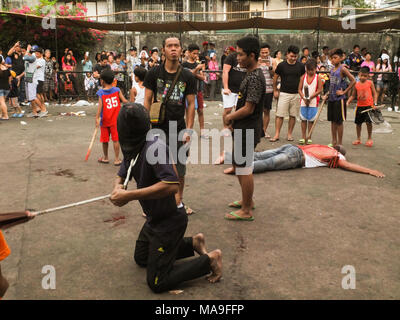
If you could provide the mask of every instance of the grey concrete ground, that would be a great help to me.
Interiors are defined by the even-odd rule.
[[[400,299],[400,213],[399,209],[400,151],[399,133],[400,125],[400,113],[383,111],[394,130],[392,134],[374,134],[374,148],[350,145],[356,134],[353,113],[349,110],[345,130],[344,143],[348,151],[348,161],[383,171],[387,178],[379,179],[366,175],[325,168],[292,170],[255,175],[255,200],[257,205],[254,222],[233,222],[223,220],[229,202],[240,199],[240,189],[236,177],[223,175],[222,171],[226,166],[188,164],[187,185],[185,191],[185,201],[197,212],[189,218],[188,235],[204,232],[208,249],[220,248],[223,252],[224,274],[221,282],[212,285],[202,278],[180,285],[177,289],[185,290],[180,295],[164,294],[154,295],[146,285],[145,270],[136,266],[132,258],[136,237],[144,222],[138,202],[121,208],[115,207],[107,200],[42,216],[4,232],[13,253],[2,264],[2,268],[11,285],[4,299],[369,299]],[[96,160],[101,154],[101,145],[97,141],[88,162],[83,162],[94,127],[95,106],[78,108],[61,106],[50,106],[50,117],[41,119],[14,119],[0,124],[1,140],[0,175],[0,213],[28,209],[40,210],[110,193],[117,168],[112,165],[100,165]],[[218,106],[219,102],[208,103],[205,113],[208,128],[221,128],[222,108]],[[314,143],[326,144],[330,142],[330,127],[324,111],[313,138]],[[56,269],[56,290],[42,289],[42,267],[50,264]],[[353,265],[356,271],[356,290],[344,290],[341,285],[344,275],[341,271],[344,265]],[[285,120],[280,143],[271,143],[264,138],[257,150],[274,148],[288,142],[284,139],[287,125]],[[59,112],[86,110],[88,117],[58,116]],[[300,138],[300,124],[296,123],[295,138]],[[25,126],[20,124],[21,120],[28,122]],[[363,141],[367,133],[363,127]],[[270,134],[275,125],[271,124]]]

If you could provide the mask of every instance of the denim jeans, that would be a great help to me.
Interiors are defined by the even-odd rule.
[[[267,171],[291,169],[295,168],[302,167],[304,158],[303,151],[299,148],[290,144],[287,144],[279,148],[260,152],[254,152],[254,168],[253,172],[258,173]]]

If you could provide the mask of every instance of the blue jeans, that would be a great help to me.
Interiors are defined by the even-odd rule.
[[[254,152],[254,167],[253,172],[258,173],[267,171],[291,169],[295,168],[302,167],[304,159],[303,151],[299,148],[290,144],[285,145],[276,149],[259,152]]]

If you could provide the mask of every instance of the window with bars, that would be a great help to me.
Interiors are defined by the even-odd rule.
[[[250,1],[238,0],[233,0],[229,1],[226,1],[226,8],[227,16],[226,14],[227,20],[232,20],[247,19],[251,16],[250,15],[249,13],[233,13],[235,12],[246,11],[250,11]]]
[[[301,7],[314,6],[329,7],[331,1],[327,0],[291,0],[290,3],[291,8],[297,8]],[[317,8],[311,8],[309,9],[304,9],[292,10],[291,13],[291,17],[294,18],[299,18],[318,17],[319,13],[319,9]],[[321,16],[328,16],[328,9],[321,9]]]

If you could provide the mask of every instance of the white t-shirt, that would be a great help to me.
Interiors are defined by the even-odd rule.
[[[44,59],[42,58],[38,58],[40,59],[36,59],[36,65],[37,69],[35,73],[34,74],[34,82],[40,81],[44,81],[45,75],[45,64],[46,64]]]
[[[135,99],[135,103],[142,104],[143,106],[144,102],[145,92],[145,87],[142,88],[138,85],[140,84],[135,83],[134,86],[137,92]]]
[[[304,168],[309,168],[324,167],[328,166],[328,163],[324,162],[323,162],[312,156],[307,154],[308,153],[304,152],[303,153],[305,157],[305,163]],[[346,160],[346,159],[340,152],[339,154],[339,159],[342,160]]]

